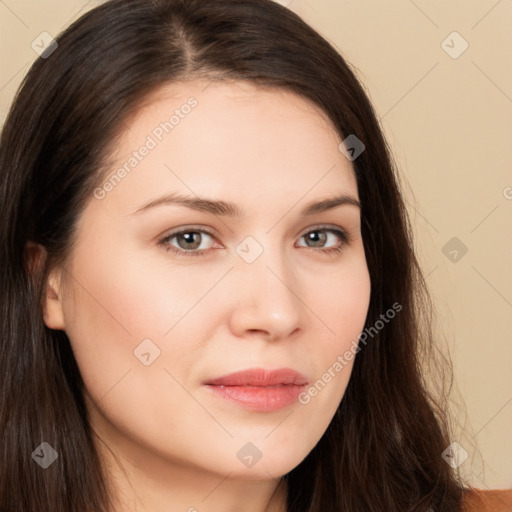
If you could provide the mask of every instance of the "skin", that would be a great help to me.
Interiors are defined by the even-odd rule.
[[[230,512],[284,511],[285,494],[279,479],[302,461],[324,434],[345,392],[354,361],[349,362],[308,404],[295,403],[275,412],[255,412],[214,396],[202,385],[205,380],[248,368],[294,368],[314,384],[357,339],[364,326],[370,298],[370,281],[360,229],[360,208],[348,204],[306,217],[299,213],[308,203],[344,194],[359,198],[352,165],[338,149],[341,140],[323,112],[307,100],[284,90],[264,89],[242,81],[237,83],[192,81],[161,87],[125,124],[126,128],[111,153],[108,179],[170,114],[194,95],[199,104],[103,199],[92,197],[77,224],[77,241],[65,265],[50,272],[44,321],[49,328],[66,330],[86,387],[86,398],[98,447],[112,476],[111,483],[118,511],[161,512],[167,511]],[[237,218],[197,211],[175,203],[133,212],[160,196],[175,193],[233,202],[246,214]],[[133,353],[144,339],[151,339],[161,354],[147,367]],[[235,250],[250,235],[264,251],[250,264]],[[193,240],[176,237],[164,245],[158,243],[174,230],[187,227],[209,229],[213,236],[197,234]],[[236,453],[250,441],[263,455],[253,467],[246,467]],[[185,252],[196,242],[205,255],[192,257],[166,251],[166,246]],[[351,239],[345,243],[330,228],[344,229]],[[324,254],[321,249],[341,246],[341,253]],[[303,236],[312,231],[321,237],[316,243]]]

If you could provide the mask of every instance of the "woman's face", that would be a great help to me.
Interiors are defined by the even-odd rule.
[[[226,84],[195,81],[164,87],[129,120],[112,155],[109,170],[78,221],[76,243],[64,268],[56,269],[50,278],[55,294],[49,293],[44,321],[50,328],[66,330],[83,377],[92,425],[112,451],[134,466],[150,468],[152,463],[246,479],[266,479],[283,475],[299,464],[321,438],[342,399],[354,361],[340,357],[353,348],[364,325],[370,299],[370,282],[360,230],[360,208],[345,201],[323,202],[340,197],[359,198],[352,164],[339,150],[340,139],[321,111],[297,95],[281,90],[261,89],[247,83]],[[260,370],[241,379],[208,384],[223,376],[252,369]],[[285,369],[268,380],[266,372]]]

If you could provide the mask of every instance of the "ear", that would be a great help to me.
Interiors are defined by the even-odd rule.
[[[44,321],[46,326],[52,329],[64,330],[64,318],[62,304],[62,291],[61,278],[62,274],[59,269],[52,269],[49,273],[46,284],[44,299]],[[27,272],[31,275],[37,274],[43,268],[47,253],[45,248],[39,244],[29,241],[25,247],[25,261]]]
[[[51,328],[51,329],[64,330],[65,328],[62,297],[61,279],[62,273],[57,269],[50,271],[46,285],[46,292],[44,306],[45,306],[44,321],[47,327]]]

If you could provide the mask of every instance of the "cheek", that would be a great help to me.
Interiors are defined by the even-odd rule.
[[[176,359],[180,361],[179,367],[185,369],[192,358],[195,344],[206,336],[201,333],[208,329],[208,320],[212,321],[221,313],[217,310],[219,302],[206,296],[223,273],[223,269],[213,272],[187,266],[177,266],[173,269],[159,263],[166,259],[133,255],[129,250],[115,251],[115,243],[109,247],[103,245],[87,252],[87,258],[82,251],[70,265],[69,295],[64,302],[64,314],[67,333],[81,372],[89,392],[95,397],[101,397],[128,371],[139,371],[143,365],[137,357],[149,351],[151,360],[155,359],[154,367],[174,368]],[[201,300],[204,295],[207,300]]]
[[[189,433],[194,427],[189,419],[198,415],[197,405],[178,383],[186,381],[186,376],[198,355],[194,352],[194,341],[205,337],[198,331],[207,329],[203,317],[199,323],[197,317],[206,311],[198,301],[211,287],[212,276],[196,276],[191,283],[191,277],[183,267],[166,274],[159,266],[140,259],[122,258],[113,266],[112,258],[103,253],[91,251],[93,255],[85,261],[76,259],[71,267],[71,292],[64,303],[66,330],[88,395],[107,419],[134,438],[154,439],[157,444],[169,447],[168,428],[180,429],[185,422]],[[182,411],[180,415],[174,414],[176,410]]]
[[[309,350],[310,357],[314,364],[316,372],[312,384],[299,399],[302,404],[322,411],[321,415],[330,419],[336,410],[348,384],[358,348],[359,337],[364,327],[370,301],[371,284],[368,270],[364,259],[354,257],[336,272],[317,280],[317,284],[322,284],[323,293],[318,292],[310,297],[312,307],[321,313],[317,315],[319,336],[314,338],[314,345],[310,345]]]
[[[324,331],[329,334],[323,335],[324,343],[323,350],[318,352],[324,365],[328,361],[327,357],[333,362],[332,358],[348,349],[352,342],[357,340],[364,327],[370,301],[371,285],[369,274],[365,259],[357,253],[346,259],[346,264],[334,270],[316,278],[315,285],[309,288],[314,291],[310,295],[311,308],[317,312],[318,321],[324,326]]]

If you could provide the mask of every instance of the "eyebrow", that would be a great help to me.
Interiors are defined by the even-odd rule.
[[[178,194],[166,195],[151,201],[136,210],[133,214],[137,214],[159,206],[168,205],[180,205],[195,210],[221,216],[240,217],[245,215],[244,211],[237,205],[233,203],[220,200],[214,200],[203,198],[196,196],[186,196]],[[323,212],[345,205],[350,205],[355,206],[361,209],[361,205],[358,199],[350,195],[342,194],[337,196],[309,203],[304,208],[300,215],[307,216]]]

